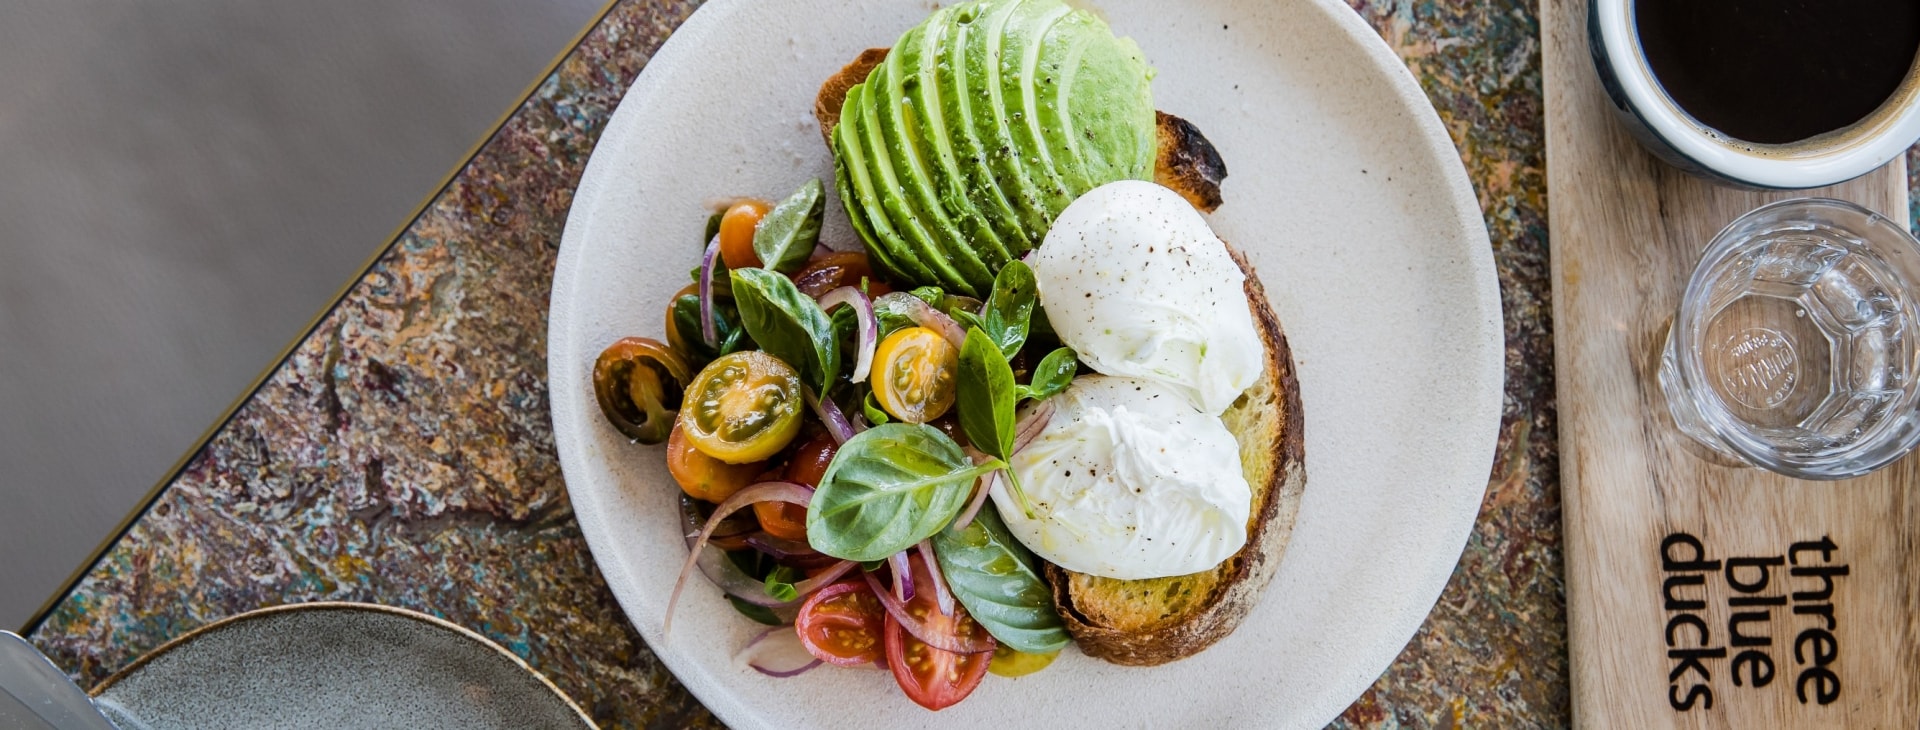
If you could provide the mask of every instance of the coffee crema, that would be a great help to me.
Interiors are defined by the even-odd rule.
[[[1652,73],[1676,104],[1700,123],[1739,140],[1763,144],[1789,144],[1842,129],[1865,119],[1898,91],[1920,52],[1920,0],[1634,0],[1635,27]]]

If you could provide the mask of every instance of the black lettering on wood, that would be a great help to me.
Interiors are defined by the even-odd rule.
[[[1825,618],[1826,629],[1830,631],[1837,627],[1832,604],[1822,603],[1811,605],[1795,605],[1792,612],[1796,615],[1810,615]]]
[[[1808,685],[1813,684],[1813,695],[1811,699],[1821,705],[1827,705],[1837,700],[1840,692],[1840,681],[1836,674],[1823,667],[1815,667],[1803,671],[1796,680],[1796,696],[1803,705],[1809,702]]]
[[[1824,601],[1829,600],[1834,589],[1833,576],[1846,576],[1851,573],[1848,565],[1830,566],[1798,567],[1789,569],[1790,575],[1796,577],[1819,577],[1823,582],[1823,588],[1815,591],[1795,591],[1792,598],[1796,601]]]
[[[1749,594],[1760,593],[1766,589],[1771,579],[1771,568],[1785,565],[1784,557],[1775,557],[1762,558],[1744,557],[1727,558],[1724,573],[1727,584],[1736,591]],[[1739,576],[1739,571],[1742,567],[1756,570],[1756,576],[1750,580],[1742,580]]]
[[[1702,610],[1706,607],[1705,596],[1705,576],[1700,574],[1671,575],[1663,581],[1663,594],[1665,598],[1665,610],[1672,611]],[[1701,600],[1685,600],[1680,598],[1676,589],[1687,586],[1701,586]]]
[[[1834,636],[1826,630],[1813,628],[1801,632],[1795,639],[1794,652],[1796,663],[1806,664],[1809,660],[1802,650],[1810,650],[1813,663],[1819,666],[1826,666],[1837,658],[1838,646]]]
[[[1712,709],[1713,703],[1713,694],[1709,687],[1702,685],[1694,685],[1688,689],[1687,694],[1683,697],[1676,696],[1679,687],[1669,686],[1669,703],[1675,710],[1688,711],[1695,707],[1696,702],[1704,701],[1703,709]]]
[[[1690,669],[1698,673],[1704,682],[1710,682],[1712,678],[1710,671],[1698,660],[1725,658],[1728,652],[1724,647],[1713,649],[1672,649],[1667,652],[1668,658],[1681,660],[1670,673],[1669,682],[1676,681]]]
[[[1793,564],[1798,565],[1799,561],[1798,557],[1800,553],[1805,552],[1817,551],[1821,553],[1821,562],[1832,562],[1832,551],[1838,548],[1827,536],[1823,536],[1818,542],[1797,542],[1790,545],[1788,552],[1788,558]]]
[[[1667,624],[1665,633],[1666,643],[1670,649],[1678,643],[1675,637],[1675,630],[1682,626],[1692,626],[1696,628],[1699,638],[1696,646],[1703,648],[1707,646],[1710,641],[1710,635],[1708,627],[1705,621],[1697,615],[1682,613],[1672,617]]]
[[[1686,533],[1673,533],[1666,537],[1661,543],[1662,569],[1668,572],[1701,571],[1711,571],[1720,569],[1722,563],[1717,560],[1709,561],[1705,559],[1705,547],[1696,537]],[[1677,545],[1692,548],[1692,558],[1684,560],[1675,557],[1673,550]]]
[[[1770,612],[1760,612],[1745,612],[1733,613],[1728,619],[1728,631],[1730,635],[1729,645],[1737,647],[1771,646],[1771,636],[1763,634],[1745,635],[1740,632],[1741,624],[1754,623],[1764,624],[1770,620]]]
[[[1775,668],[1772,659],[1766,654],[1758,650],[1749,649],[1735,655],[1730,665],[1730,670],[1735,686],[1744,686],[1742,679],[1741,670],[1744,665],[1748,672],[1748,680],[1754,688],[1766,687],[1775,677]]]

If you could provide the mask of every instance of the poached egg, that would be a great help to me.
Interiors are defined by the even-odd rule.
[[[1035,274],[1039,302],[1063,343],[1098,373],[1154,380],[1170,387],[1204,413],[1218,416],[1261,376],[1266,354],[1244,292],[1245,276],[1199,212],[1176,192],[1155,183],[1129,180],[1102,185],[1075,200],[1057,218],[1029,263]]]
[[[1238,552],[1246,543],[1252,493],[1242,471],[1237,442],[1218,415],[1198,411],[1177,388],[1156,380],[1095,375],[1078,378],[1057,399],[1057,411],[1033,441],[1010,459],[1010,466],[1026,492],[1035,514],[1029,518],[1007,491],[1004,478],[995,480],[991,494],[1012,534],[1041,557],[1070,570],[1117,579],[1143,579],[1185,575],[1209,569]]]

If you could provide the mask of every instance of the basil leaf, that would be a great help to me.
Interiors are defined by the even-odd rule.
[[[718,347],[708,347],[704,342],[700,317],[699,297],[695,294],[687,294],[674,301],[671,323],[679,342],[683,343],[689,356],[700,366],[723,355],[753,348],[741,323],[737,309],[726,299],[716,299],[714,309]]]
[[[884,559],[932,535],[948,525],[969,499],[973,479],[1006,465],[997,459],[976,467],[957,443],[936,428],[922,424],[889,423],[869,429],[843,444],[824,474],[809,506],[806,530],[811,548],[834,557],[863,562]]]
[[[805,575],[794,569],[783,565],[775,568],[767,576],[764,582],[766,595],[776,600],[786,602],[795,600],[798,596],[797,590],[793,583],[796,578]]]
[[[935,286],[923,286],[910,290],[910,294],[924,301],[930,306],[939,308],[943,305],[946,295],[944,291]]]
[[[981,329],[970,329],[967,334],[958,361],[956,405],[962,430],[975,447],[981,451],[1004,460],[1011,456],[1014,433],[1014,409],[1015,387],[1010,366],[995,343]]]
[[[1048,653],[1062,649],[1070,640],[1054,607],[1051,594],[1035,567],[1034,557],[1012,536],[995,509],[984,508],[964,530],[945,529],[932,537],[936,556],[951,592],[977,622],[1004,645],[1026,653]]]
[[[803,267],[817,244],[824,212],[823,186],[818,179],[811,179],[798,190],[767,213],[755,231],[752,246],[764,267],[782,273],[791,273]]]
[[[863,396],[862,409],[866,419],[870,425],[880,425],[890,422],[890,417],[877,402],[873,393],[869,391]]]
[[[700,242],[701,249],[704,250],[718,234],[720,230],[722,222],[725,216],[726,208],[715,211],[710,217],[705,228],[705,234]],[[697,269],[696,274],[697,279]]]
[[[759,623],[771,626],[778,626],[784,624],[769,608],[749,603],[733,596],[729,595],[727,599],[738,612]]]
[[[964,329],[986,329],[986,323],[977,315],[962,309],[953,309],[947,312],[956,323]]]
[[[1030,385],[1025,386],[1021,397],[1043,400],[1064,391],[1071,382],[1077,370],[1077,354],[1071,349],[1064,346],[1053,351],[1043,358],[1033,372]]]
[[[840,362],[832,321],[813,299],[800,292],[788,277],[766,269],[749,268],[731,271],[735,302],[744,328],[760,349],[794,367],[801,375],[802,381],[818,394],[826,394],[838,374]]]
[[[996,277],[992,292],[982,308],[979,320],[985,332],[999,347],[1004,357],[1011,358],[1018,352],[1027,339],[1032,313],[1035,307],[1037,292],[1037,283],[1030,267],[1022,261],[1016,260],[1007,264]]]

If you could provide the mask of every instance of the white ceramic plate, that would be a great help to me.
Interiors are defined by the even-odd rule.
[[[423,728],[592,730],[596,725],[560,691],[517,656],[475,632],[434,617],[404,609],[367,604],[322,602],[265,608],[224,619],[188,633],[151,652],[93,689],[96,704],[120,727],[129,730],[371,730],[391,728]]]
[[[1456,151],[1418,84],[1373,30],[1337,0],[1100,0],[1115,32],[1136,38],[1159,73],[1154,84],[1157,107],[1191,120],[1218,146],[1231,171],[1213,227],[1254,261],[1293,346],[1305,402],[1308,487],[1283,564],[1262,602],[1235,634],[1198,656],[1156,669],[1124,668],[1070,653],[1045,672],[1015,681],[991,677],[962,704],[933,715],[904,700],[886,673],[826,668],[786,681],[764,678],[731,659],[755,629],[713,590],[689,589],[669,638],[661,635],[666,600],[685,552],[661,449],[631,445],[603,421],[592,394],[589,372],[597,352],[622,335],[661,336],[661,312],[695,263],[709,201],[735,194],[779,198],[811,176],[832,181],[831,159],[810,112],[819,83],[865,48],[889,45],[930,10],[925,0],[717,0],[700,9],[653,59],[616,111],[583,177],[566,227],[550,304],[549,367],[555,434],[573,503],[596,560],[627,615],[676,676],[728,723],[739,727],[1322,726],[1367,688],[1414,634],[1444,586],[1474,521],[1489,473],[1501,406],[1503,343],[1496,275],[1481,215]],[[837,248],[857,245],[835,200],[825,236]]]

